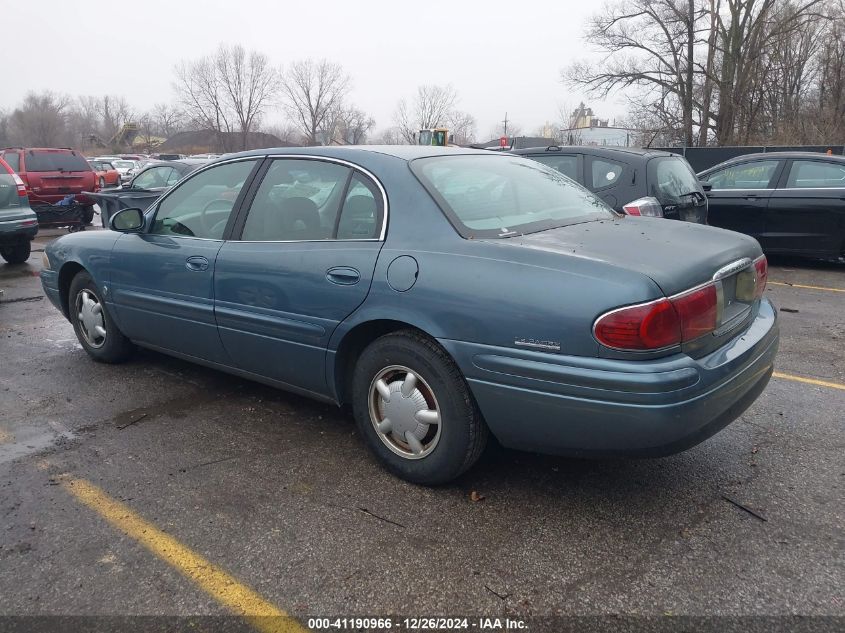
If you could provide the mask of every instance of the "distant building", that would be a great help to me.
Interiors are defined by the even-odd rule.
[[[561,129],[561,142],[565,145],[620,146],[630,146],[635,137],[635,131],[629,128],[610,125],[609,119],[603,119],[594,115],[592,108],[587,107],[583,102],[572,113],[569,121],[570,127]]]

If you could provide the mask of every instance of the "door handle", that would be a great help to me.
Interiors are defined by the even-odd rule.
[[[329,282],[339,285],[355,285],[360,279],[360,275],[359,271],[351,267],[333,267],[326,272],[326,277]]]
[[[208,269],[209,263],[208,259],[203,256],[191,256],[186,259],[186,268],[191,271],[195,272],[199,272],[204,271]]]

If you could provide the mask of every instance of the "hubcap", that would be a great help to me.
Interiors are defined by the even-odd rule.
[[[407,367],[396,365],[381,370],[372,381],[369,392],[369,412],[372,424],[382,442],[394,453],[408,459],[420,459],[431,453],[438,443],[441,433],[440,410],[434,393],[425,380]]]
[[[102,311],[102,306],[97,296],[87,288],[78,293],[75,304],[78,319],[79,329],[86,341],[91,347],[98,348],[102,346],[105,342],[107,333],[105,327],[104,317]]]

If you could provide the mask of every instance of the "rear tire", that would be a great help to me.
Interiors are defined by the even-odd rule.
[[[433,340],[412,330],[405,330],[383,336],[369,345],[359,357],[353,371],[352,390],[353,410],[358,428],[369,448],[389,471],[410,482],[425,485],[443,484],[457,477],[476,463],[485,448],[489,433],[461,372],[445,351]]]
[[[134,349],[134,345],[122,334],[113,320],[106,305],[102,301],[99,289],[87,272],[81,271],[73,279],[70,286],[68,298],[69,317],[79,342],[92,359],[99,362],[110,363],[119,363],[128,358]]]
[[[4,260],[10,264],[21,264],[27,261],[31,253],[31,245],[29,239],[25,239],[13,244],[0,247],[0,255]]]

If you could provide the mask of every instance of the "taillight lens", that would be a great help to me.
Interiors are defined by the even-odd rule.
[[[645,350],[658,349],[675,345],[681,343],[681,324],[677,313],[668,299],[662,299],[651,303],[623,308],[607,313],[596,321],[594,331],[596,338],[605,346],[617,349],[634,350]]]
[[[693,340],[714,331],[717,326],[718,313],[717,292],[715,284],[711,283],[675,297],[618,309],[607,313],[596,320],[594,327],[595,338],[602,344],[613,349],[637,351],[655,350],[669,347]]]
[[[717,328],[717,292],[715,284],[709,284],[702,287],[674,298],[670,301],[678,313],[681,323],[681,333],[683,341],[690,341],[709,333]]]
[[[768,270],[766,255],[762,255],[754,261],[756,283],[754,297],[756,299],[762,297],[766,287]]]
[[[623,210],[626,214],[634,216],[657,217],[663,217],[663,208],[659,201],[653,197],[643,197],[623,205]]]
[[[26,185],[19,175],[16,173],[11,173],[12,177],[16,185],[18,196],[23,197],[28,196],[27,192]]]

